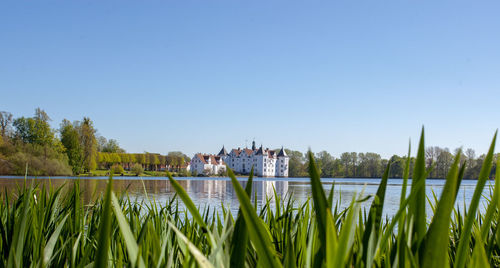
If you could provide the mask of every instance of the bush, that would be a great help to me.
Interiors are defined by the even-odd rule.
[[[139,164],[137,164],[137,163],[133,165],[131,169],[132,173],[136,175],[137,176],[141,175],[144,171],[143,167]]]
[[[111,168],[112,169],[110,169],[113,174],[123,174],[124,172],[124,170],[122,166],[118,164],[114,164]]]

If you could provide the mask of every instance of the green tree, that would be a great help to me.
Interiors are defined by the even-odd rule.
[[[15,135],[16,137],[20,138],[23,142],[40,146],[52,145],[55,139],[54,132],[50,127],[49,123],[50,119],[48,115],[41,108],[37,108],[35,112],[35,116],[31,118],[27,118],[23,117],[15,119],[13,124],[16,130]]]
[[[68,120],[64,119],[61,125],[60,131],[61,137],[61,142],[65,148],[66,154],[68,157],[69,163],[72,168],[73,174],[80,174],[83,170],[83,151],[78,131],[74,127]]]
[[[285,151],[289,157],[289,177],[300,177],[307,176],[307,171],[304,156],[300,151],[296,151],[288,149],[285,149]]]
[[[94,129],[92,121],[88,117],[84,117],[83,121],[80,127],[80,134],[83,150],[83,165],[85,171],[91,171],[96,169],[97,147],[97,141],[95,136],[96,130]]]
[[[99,150],[103,152],[116,153],[123,153],[126,151],[120,147],[117,140],[113,139],[107,140],[103,137],[99,137]],[[104,139],[104,144],[103,142]]]

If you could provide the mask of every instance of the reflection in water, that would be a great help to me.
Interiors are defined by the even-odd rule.
[[[196,205],[203,209],[204,207],[219,208],[223,204],[231,210],[235,216],[239,205],[231,181],[227,178],[211,179],[183,178],[178,180]],[[253,183],[252,203],[256,197],[258,207],[262,207],[268,198],[272,200],[274,196],[274,190],[282,198],[290,196],[298,203],[302,203],[311,196],[311,189],[307,179],[290,178],[286,180],[281,179],[275,180],[256,179]],[[174,196],[175,192],[167,178],[138,180],[134,179],[126,179],[116,178],[113,183],[114,190],[118,195],[127,193],[132,199],[145,200],[146,194],[160,204],[164,204]],[[364,191],[364,195],[375,195],[380,179],[326,179],[324,185],[327,195],[330,190],[334,180],[335,188],[334,200],[343,208],[347,207],[354,196]],[[85,178],[80,180],[80,187],[82,191],[82,198],[84,202],[89,203],[101,196],[107,185],[106,179]],[[388,184],[384,209],[384,214],[391,215],[396,213],[398,208],[402,183],[400,179],[391,179]],[[456,203],[461,206],[469,203],[475,187],[475,181],[463,181]],[[70,187],[77,181],[73,178],[63,179],[28,179],[27,183],[43,184],[47,186],[57,187],[61,186]],[[15,189],[24,183],[24,179],[14,178],[0,178],[0,188],[3,194],[5,188],[10,193],[15,195]],[[429,180],[426,194],[431,198],[433,190],[438,197],[445,181]],[[365,209],[369,207],[370,201],[361,204]],[[243,179],[239,182],[245,187],[247,181]],[[276,204],[271,201],[271,208]],[[430,205],[427,212],[431,212]],[[488,186],[485,191],[487,195]]]

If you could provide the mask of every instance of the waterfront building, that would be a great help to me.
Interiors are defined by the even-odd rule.
[[[198,153],[192,158],[189,164],[189,169],[192,174],[214,175],[222,173],[226,171],[226,166],[223,160],[220,156],[208,154],[204,154]]]
[[[228,153],[223,145],[222,148],[218,154],[223,160],[234,172],[242,174],[249,174],[252,167],[254,168],[254,175],[261,177],[288,177],[289,163],[289,159],[283,147],[279,151],[275,150],[271,150],[262,146],[262,145],[257,149],[253,141],[251,149],[246,148],[242,149],[233,149]]]
[[[255,176],[264,177],[288,177],[289,165],[289,158],[283,147],[279,150],[271,150],[262,146],[262,144],[258,149],[253,141],[251,148],[237,149],[233,149],[228,153],[224,145],[217,155],[197,153],[191,161],[190,166],[191,173],[196,174],[213,175],[218,174],[222,171],[225,171],[225,165],[226,165],[237,174],[249,174],[253,166]]]

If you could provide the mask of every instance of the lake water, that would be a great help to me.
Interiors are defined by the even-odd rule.
[[[222,204],[227,205],[236,216],[239,204],[231,182],[229,178],[216,178],[182,177],[177,179],[191,197],[195,204],[201,207],[209,206],[213,208],[220,208]],[[143,200],[148,195],[150,199],[154,198],[159,204],[165,204],[170,198],[174,196],[175,192],[167,178],[153,177],[138,178],[134,177],[115,177],[114,182],[114,191],[118,194],[127,192],[132,199]],[[252,200],[256,192],[258,207],[266,202],[266,198],[274,197],[273,189],[282,197],[292,195],[297,204],[307,200],[311,195],[311,189],[308,178],[255,178],[254,182]],[[327,178],[322,180],[324,188],[328,193],[335,182],[335,189],[334,200],[340,203],[341,208],[348,206],[353,196],[360,193],[364,190],[364,195],[372,195],[376,192],[381,179],[339,178]],[[388,183],[384,208],[384,214],[390,216],[398,211],[402,183],[402,179],[389,179]],[[88,202],[103,192],[106,186],[107,177],[81,177],[80,186],[83,192],[82,198]],[[469,204],[475,188],[476,181],[464,180],[461,185],[456,204],[463,212],[463,206]],[[5,188],[12,194],[18,185],[24,182],[24,177],[5,177],[0,177],[0,186],[2,196]],[[71,185],[74,178],[32,178],[27,181],[34,180],[39,183],[50,184],[54,186]],[[426,183],[426,190],[428,197],[432,199],[432,191],[439,197],[444,184],[444,180],[436,180],[428,179]],[[489,196],[489,186],[493,181],[487,183],[483,195]],[[242,185],[246,185],[247,178],[238,178]],[[364,207],[369,207],[371,201],[362,203]],[[480,208],[484,211],[484,197]],[[428,205],[428,214],[432,209]]]

